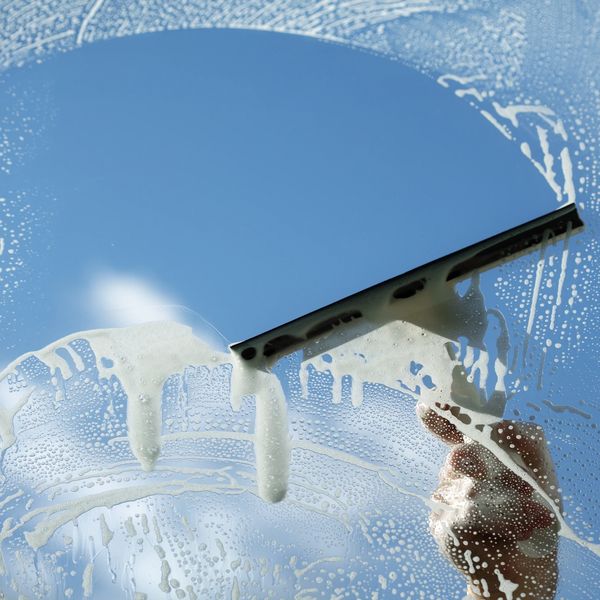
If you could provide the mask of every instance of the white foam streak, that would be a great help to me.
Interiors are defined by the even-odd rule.
[[[491,114],[485,110],[481,110],[480,112],[484,118],[490,122],[503,136],[509,140],[512,140],[513,138],[509,130],[502,124]]]
[[[449,86],[449,82],[455,82],[461,85],[466,85],[475,81],[480,81],[486,79],[485,75],[480,74],[472,76],[462,76],[455,74],[445,74],[438,77],[437,83],[443,87],[448,88]]]
[[[567,203],[574,203],[576,199],[576,193],[573,178],[573,168],[571,159],[569,149],[566,147],[561,150],[560,157],[564,181],[563,188],[563,192],[567,198]]]
[[[258,491],[261,498],[270,502],[279,502],[284,498],[287,492],[289,469],[290,448],[286,402],[280,382],[272,375],[268,384],[256,391],[256,404],[255,447]]]
[[[527,335],[530,336],[532,332],[535,319],[537,305],[541,284],[542,276],[545,264],[545,258],[543,254],[537,264],[533,291],[531,299],[530,308],[526,330]]]
[[[497,577],[499,584],[499,591],[503,593],[507,600],[513,600],[513,596],[514,592],[518,589],[519,585],[515,583],[504,577],[504,576],[499,569],[495,569],[494,572]]]
[[[53,374],[57,369],[66,370],[68,378],[74,375],[57,351],[66,348],[75,340],[84,339],[89,343],[96,357],[100,379],[118,378],[127,396],[127,419],[128,441],[132,452],[144,470],[152,471],[161,451],[162,410],[161,399],[163,386],[169,376],[181,372],[188,365],[217,365],[234,363],[231,382],[231,401],[234,408],[239,409],[244,396],[254,395],[256,399],[255,446],[260,496],[267,501],[279,501],[285,496],[289,463],[289,438],[285,397],[279,380],[270,373],[248,367],[230,355],[213,350],[193,334],[190,327],[171,322],[157,322],[117,329],[96,330],[72,334],[38,351],[24,355],[9,365],[0,375],[1,383],[27,358],[35,357],[49,366]],[[5,448],[14,443],[13,418],[28,399],[31,390],[27,390],[0,417],[0,432]],[[81,360],[73,362],[83,368]],[[106,364],[102,358],[112,361]]]
[[[493,102],[493,106],[498,115],[509,120],[514,127],[519,127],[518,114],[532,114],[547,117],[551,117],[555,115],[554,111],[545,106],[539,105],[533,105],[523,104],[502,106],[497,102]]]
[[[269,502],[277,502],[283,499],[287,491],[289,470],[290,446],[286,401],[281,384],[274,374],[248,366],[241,358],[236,356],[231,381],[231,400],[233,409],[238,411],[245,396],[254,396],[256,404],[254,442],[259,496]]]
[[[555,329],[556,313],[558,308],[562,303],[562,294],[567,271],[568,258],[569,254],[568,243],[568,237],[565,241],[565,246],[562,252],[560,270],[556,296],[556,300],[552,308],[549,330],[554,331]]]

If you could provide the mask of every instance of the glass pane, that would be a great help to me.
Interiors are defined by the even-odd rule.
[[[53,4],[9,2],[2,9],[3,102],[1,111],[0,310],[2,372],[0,376],[0,598],[294,598],[433,598],[597,598],[600,592],[599,557],[596,374],[597,164],[597,8],[588,3],[506,4],[483,2],[319,3],[80,3],[64,1]],[[445,269],[430,273],[424,290],[391,304],[366,306],[365,318],[317,336],[293,353],[249,365],[227,349],[227,342],[257,333],[369,285],[567,203],[576,203],[586,226],[455,284],[447,282]],[[200,28],[256,29],[303,35],[317,40],[254,32],[166,32]]]

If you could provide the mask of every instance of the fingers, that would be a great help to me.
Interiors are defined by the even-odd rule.
[[[471,478],[475,480],[485,480],[488,476],[488,470],[486,467],[486,462],[482,452],[483,448],[477,444],[469,443],[460,445],[452,450],[448,458],[449,465],[454,472]]]
[[[492,440],[510,453],[517,456],[536,481],[541,485],[542,489],[560,505],[557,476],[542,427],[531,423],[504,420],[498,423],[492,431]]]
[[[525,468],[553,498],[558,496],[557,480],[543,430],[537,425],[506,420],[493,424],[491,439],[509,454],[518,468],[510,469],[498,458],[497,452],[464,436],[443,414],[462,420],[459,407],[437,404],[434,410],[420,402],[416,408],[418,415],[429,431],[451,446],[446,462],[440,473],[440,483],[432,497],[435,503],[430,516],[430,531],[444,553],[471,583],[475,598],[503,597],[502,581],[497,572],[519,583],[519,589],[540,600],[553,598],[556,581],[556,554],[558,542],[558,521],[552,510],[518,473]]]
[[[533,493],[533,487],[530,485],[512,471],[505,468],[500,473],[497,478],[499,484],[504,488],[516,492],[519,496],[526,497],[531,497]]]
[[[527,539],[535,530],[550,526],[555,526],[555,516],[551,510],[533,499],[534,491],[533,487],[517,474],[504,466],[492,452],[478,443],[473,443],[460,432],[456,426],[439,414],[446,411],[459,419],[461,417],[455,413],[459,408],[436,403],[437,410],[433,410],[423,403],[418,403],[415,410],[427,429],[437,437],[454,448],[448,456],[441,480],[467,476],[473,483],[464,498],[473,500],[490,495],[490,502],[495,497],[496,501],[506,494],[515,499],[527,516],[525,519],[516,519],[528,524],[519,533],[519,539]],[[493,426],[491,439],[513,456],[516,464],[526,469],[556,503],[560,509],[561,503],[556,475],[542,427],[532,423],[504,420]]]
[[[515,457],[518,465],[524,466],[548,494],[560,505],[557,478],[542,427],[532,423],[504,420],[499,422],[493,427],[491,439]],[[427,429],[437,437],[452,447],[466,442],[465,436],[455,426],[438,413],[447,411],[456,418],[460,418],[460,408],[436,403],[437,411],[430,408],[420,401],[416,407],[416,412]],[[478,461],[470,448],[463,457],[460,453],[455,458],[456,471],[475,479],[482,479],[482,464]],[[500,483],[524,496],[531,495],[532,487],[508,469],[500,474]]]
[[[451,445],[461,444],[465,441],[462,433],[452,424],[446,419],[441,416],[423,403],[419,402],[416,406],[416,410],[417,414],[427,429],[443,441]],[[442,410],[449,410],[448,405],[444,405],[436,404]]]
[[[532,469],[537,468],[539,469],[545,466],[547,452],[545,442],[545,437],[541,427],[533,424],[507,420],[503,420],[496,424],[492,432],[492,440],[504,447],[507,451],[511,451],[521,456],[524,460],[527,466]]]
[[[523,513],[528,516],[523,521],[517,536],[518,541],[529,540],[536,530],[541,530],[551,526],[557,526],[556,517],[549,509],[533,499],[523,501],[522,507]]]

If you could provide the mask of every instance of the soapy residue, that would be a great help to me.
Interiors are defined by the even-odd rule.
[[[1,492],[0,500],[0,592],[8,598],[113,597],[116,589],[133,599],[210,597],[216,589],[225,597],[363,598],[414,597],[422,592],[434,598],[448,598],[448,590],[464,590],[464,581],[438,556],[436,547],[424,532],[439,467],[448,451],[418,427],[413,410],[416,399],[439,411],[436,401],[453,405],[448,421],[486,448],[553,509],[562,531],[561,598],[596,598],[599,593],[597,461],[598,404],[594,397],[597,357],[597,176],[599,8],[590,2],[505,3],[476,1],[320,2],[150,2],[121,4],[67,0],[45,3],[20,0],[0,3],[1,67],[7,69],[100,40],[178,28],[233,27],[293,33],[360,47],[410,64],[474,107],[548,183],[552,198],[548,208],[576,201],[588,230],[575,240],[569,235],[472,282],[462,306],[478,317],[467,324],[464,311],[451,335],[432,331],[427,322],[400,319],[335,344],[315,343],[269,370],[248,371],[229,355],[210,350],[181,325],[169,324],[77,334],[14,362],[0,379]],[[35,277],[28,272],[28,252],[41,243],[29,192],[12,192],[0,201],[0,328],[8,338],[18,330],[10,309],[22,294],[31,293]],[[563,509],[506,453],[491,440],[490,427],[501,417],[542,425],[558,470]],[[31,98],[23,97],[14,115],[0,109],[0,173],[8,175],[24,160],[43,123]],[[519,585],[500,569],[480,587],[497,586],[507,599],[519,597]],[[477,570],[477,553],[468,553],[469,569]],[[3,90],[14,109],[14,90],[7,84]]]
[[[414,398],[435,409],[449,402],[459,410],[446,418],[472,439],[493,451],[504,466],[532,485],[551,508],[555,502],[512,458],[495,445],[485,427],[495,423],[507,403],[503,369],[497,369],[490,386],[490,363],[507,363],[506,332],[502,327],[490,336],[491,321],[466,320],[461,343],[421,326],[401,319],[364,328],[347,339],[335,339],[337,332],[304,348],[304,357],[286,359],[293,373],[274,375],[266,365],[256,370],[235,356],[211,349],[185,325],[163,322],[73,334],[11,363],[2,373],[2,469],[4,497],[0,506],[0,547],[5,572],[15,590],[42,598],[64,567],[19,572],[18,561],[28,557],[24,564],[62,564],[62,557],[72,553],[82,564],[79,582],[66,583],[86,597],[118,582],[133,594],[152,594],[152,588],[184,598],[222,584],[225,565],[236,565],[228,586],[234,596],[250,595],[256,572],[275,578],[276,589],[289,590],[310,580],[321,586],[324,573],[333,574],[340,555],[314,558],[329,545],[343,555],[351,546],[367,555],[395,539],[387,554],[391,572],[407,559],[402,547],[411,536],[404,521],[396,521],[400,504],[420,521],[434,505],[426,492],[436,474],[425,457],[432,450],[430,438],[414,427]],[[463,295],[445,293],[438,312],[459,315],[486,314],[477,276]],[[201,586],[200,563],[179,557],[176,546],[219,556],[208,589]],[[338,573],[338,589],[352,589],[359,596],[372,585],[358,563],[350,573]],[[279,540],[265,556],[255,549],[252,531],[262,537],[265,526]],[[563,536],[598,555],[599,548],[578,536],[556,510]],[[400,590],[411,581],[378,576],[379,588]],[[286,529],[267,524],[285,514],[293,520]],[[281,536],[293,533],[296,561]],[[54,445],[39,444],[40,436],[57,435]],[[332,396],[328,406],[319,387],[325,383]],[[251,562],[242,578],[239,569],[243,555]],[[273,503],[275,514],[256,502],[254,497]],[[253,515],[264,524],[256,528],[243,514]],[[298,524],[315,521],[304,535]],[[421,550],[423,556],[436,556],[432,547]],[[498,578],[510,593],[510,580]],[[389,525],[382,531],[383,514]],[[431,569],[443,568],[433,560]]]
[[[0,375],[2,386],[3,499],[0,505],[0,547],[7,583],[20,594],[46,598],[59,578],[73,578],[60,565],[67,555],[77,556],[79,581],[64,582],[62,593],[101,594],[117,581],[132,593],[152,595],[153,588],[182,598],[202,595],[202,586],[172,547],[192,543],[199,554],[216,552],[220,558],[214,574],[223,577],[223,564],[231,564],[235,573],[230,589],[238,598],[255,584],[252,573],[271,574],[280,590],[290,589],[291,581],[305,582],[320,561],[308,558],[330,538],[344,540],[354,528],[352,513],[377,491],[368,487],[383,485],[385,494],[417,499],[426,508],[430,503],[422,490],[404,488],[401,475],[385,464],[303,435],[290,436],[296,421],[287,417],[288,405],[279,378],[265,370],[250,369],[233,356],[216,351],[194,336],[189,326],[162,321],[120,329],[80,332],[15,360]],[[284,541],[261,558],[246,537],[266,531],[253,522],[264,522],[270,515],[253,497],[284,504],[293,520],[313,514],[319,527],[292,547],[298,554],[306,543],[307,557],[274,561],[277,553],[284,556],[290,551]],[[235,502],[243,495],[243,506],[252,504],[256,519],[244,523]],[[311,473],[328,471],[335,464],[336,481],[318,483]],[[368,516],[359,510],[361,531],[368,531]],[[290,480],[290,459],[301,470]],[[35,464],[35,469],[13,470],[19,464]],[[369,583],[359,578],[355,584],[357,590]],[[50,445],[40,440],[56,436]],[[157,568],[146,568],[157,559]],[[136,549],[133,563],[130,546]]]
[[[69,380],[86,369],[81,357],[73,347],[73,341],[85,339],[94,356],[98,380],[107,382],[117,378],[127,399],[127,437],[131,451],[144,471],[153,471],[161,451],[162,413],[161,400],[163,389],[168,377],[184,370],[186,366],[207,364],[222,365],[228,363],[228,356],[213,350],[193,334],[190,327],[171,322],[157,322],[126,328],[83,332],[70,335],[38,351],[21,357],[0,373],[0,381],[7,381],[11,375],[15,377],[19,366],[27,361],[41,362],[48,368],[51,381]],[[232,402],[238,410],[243,396],[253,394],[256,398],[255,444],[258,485],[260,496],[271,501],[281,500],[286,493],[288,441],[286,405],[278,380],[269,373],[257,370],[249,374],[243,373],[235,378],[243,382],[232,388]],[[2,450],[6,452],[16,440],[11,426],[16,414],[31,397],[32,392],[5,409],[2,421]],[[61,387],[57,385],[55,401],[64,402]],[[236,372],[243,370],[243,365],[237,363]]]

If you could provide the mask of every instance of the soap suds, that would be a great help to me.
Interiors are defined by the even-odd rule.
[[[216,365],[233,363],[231,403],[238,411],[245,396],[254,395],[256,400],[255,447],[260,496],[267,501],[276,502],[285,497],[289,465],[289,441],[286,402],[279,380],[266,371],[251,368],[235,357],[213,350],[194,335],[189,327],[171,322],[157,322],[117,329],[97,330],[72,334],[38,351],[27,354],[14,361],[0,375],[0,381],[4,380],[28,358],[34,357],[48,365],[53,375],[59,368],[68,379],[73,376],[69,366],[57,351],[69,347],[74,340],[84,339],[88,342],[96,357],[97,366],[101,379],[118,378],[127,396],[127,417],[128,439],[132,452],[145,471],[152,471],[160,454],[162,422],[161,398],[163,387],[168,377],[183,370],[186,366],[207,364]],[[0,432],[6,431],[2,440],[13,443],[12,421],[27,399],[21,398],[2,421]],[[73,363],[83,366],[79,358]]]
[[[499,586],[499,590],[506,595],[506,600],[513,600],[513,595],[517,590],[519,586],[518,584],[514,583],[508,579],[496,568],[494,572],[498,578]]]
[[[93,591],[93,579],[94,563],[88,563],[84,570],[82,584],[82,589],[84,598],[92,597]]]

